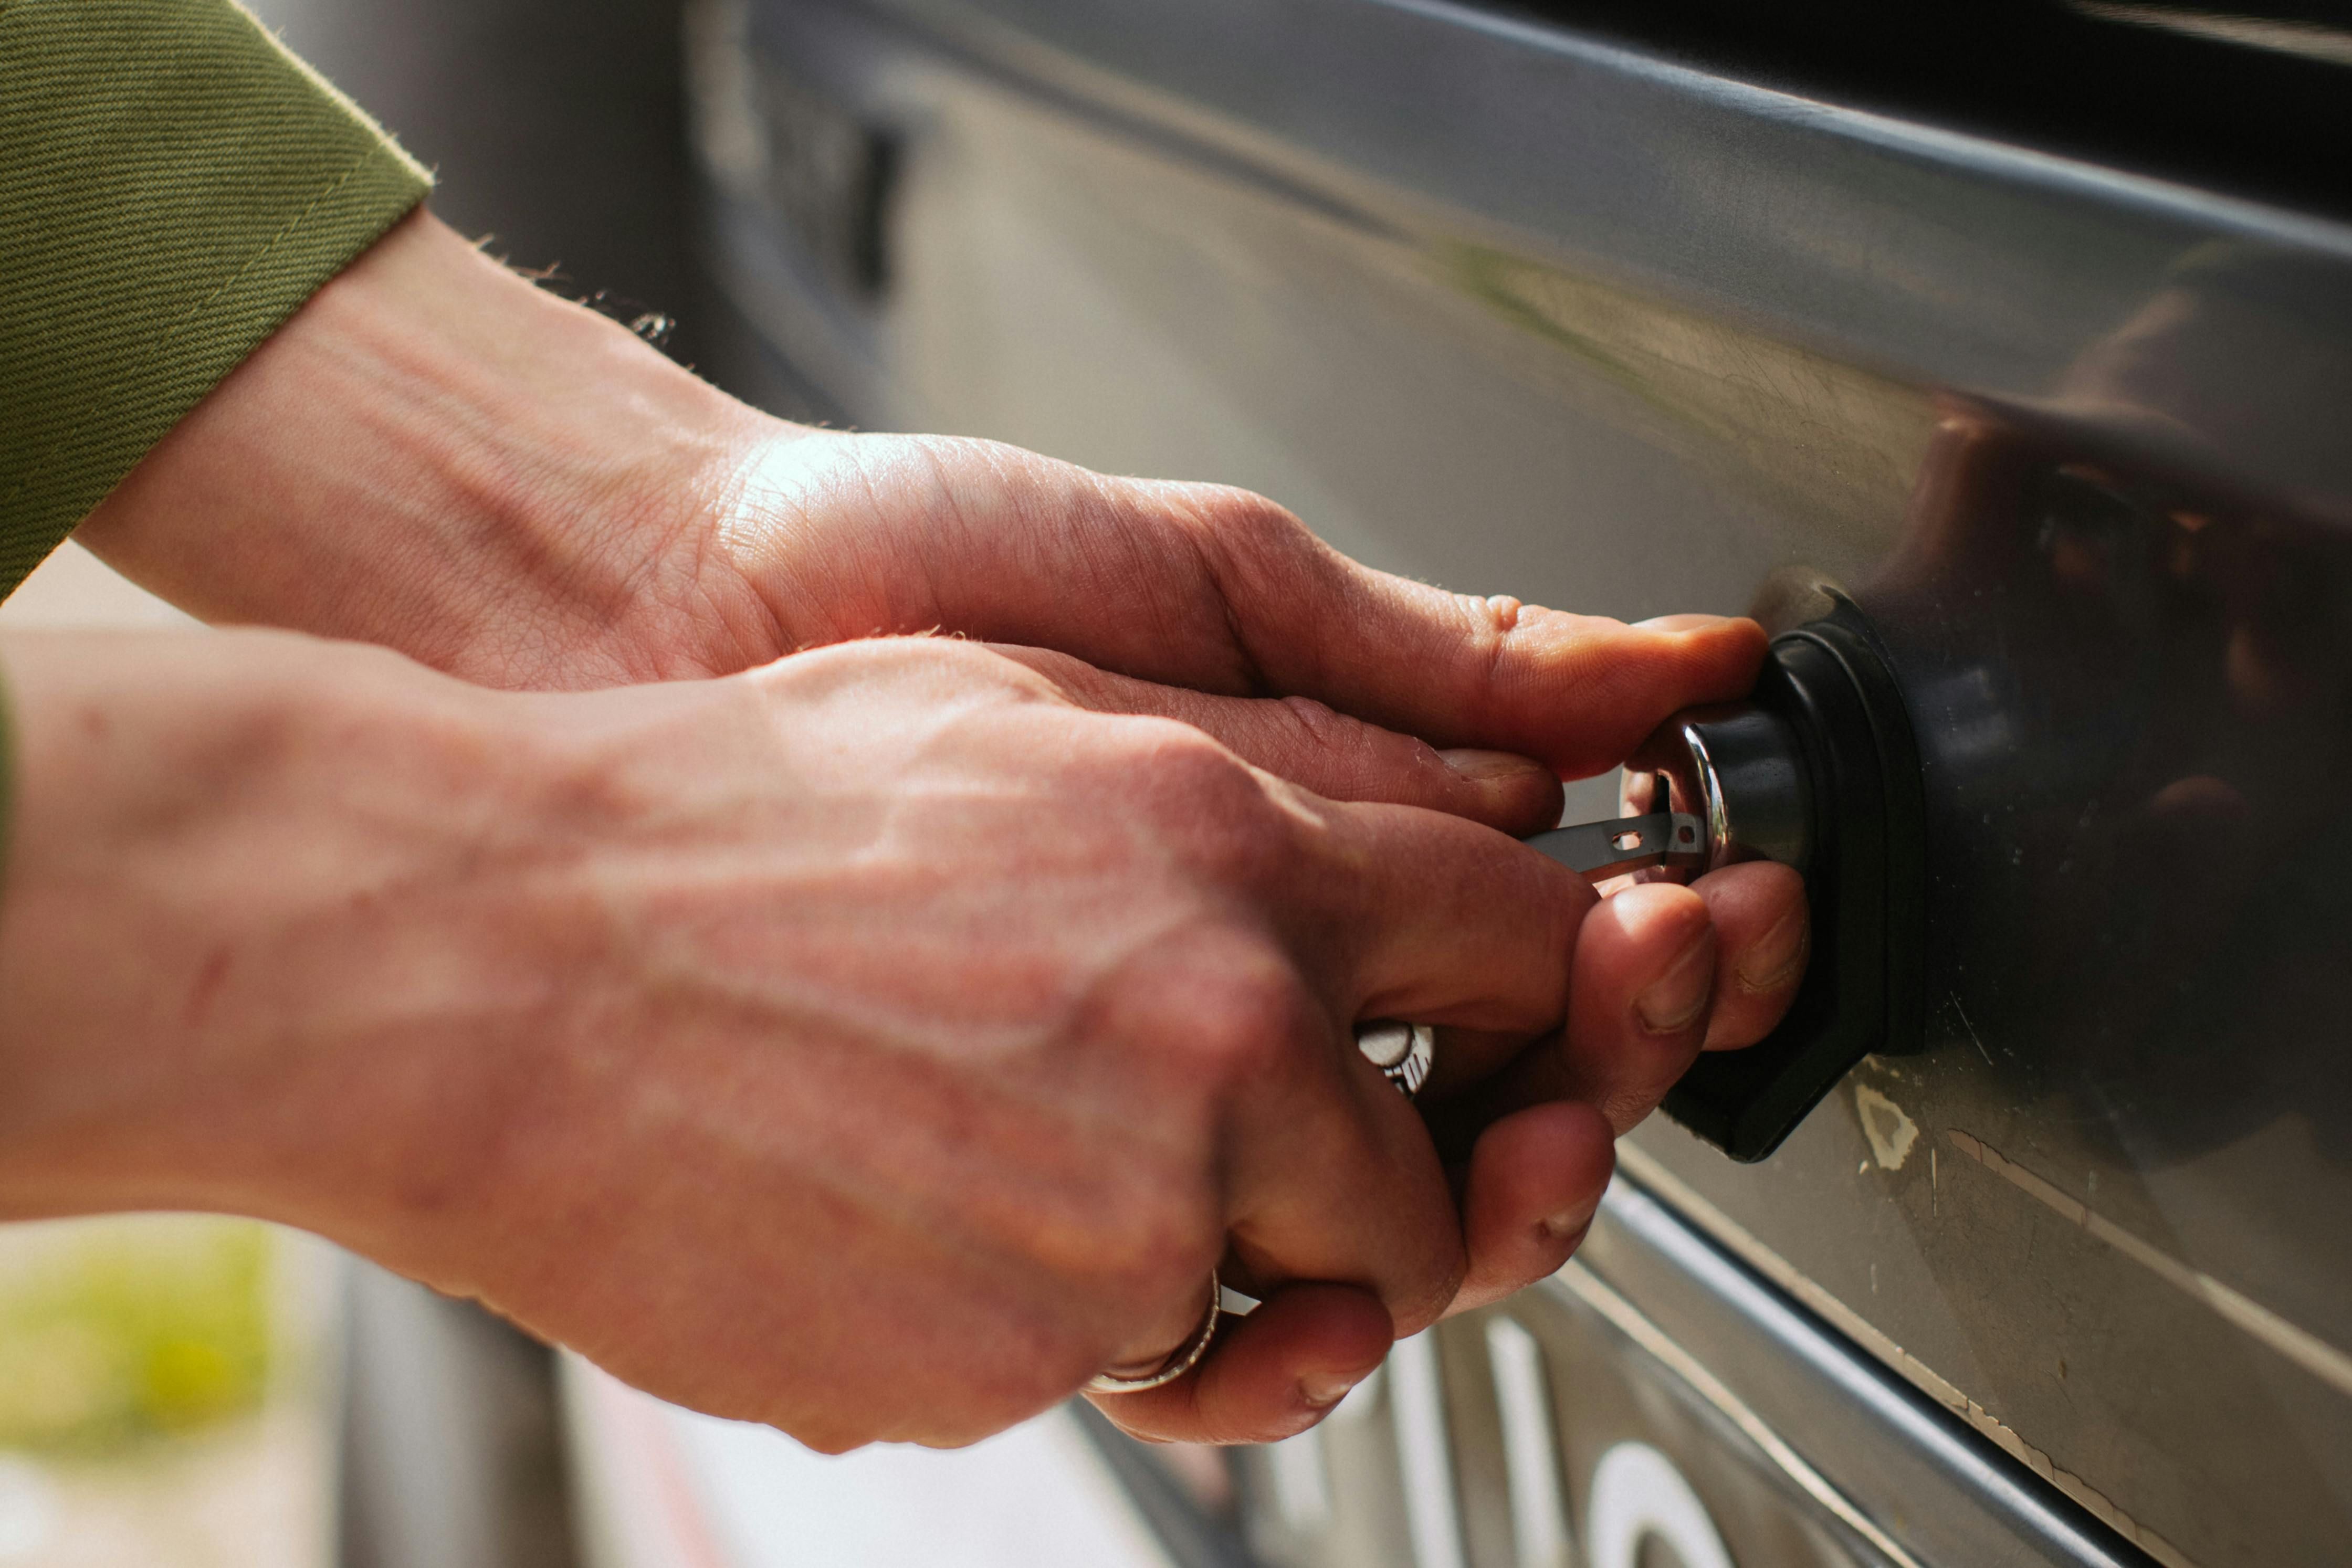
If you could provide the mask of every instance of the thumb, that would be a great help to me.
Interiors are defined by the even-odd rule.
[[[1327,546],[1287,514],[1242,492],[1184,486],[1188,528],[1215,593],[1230,650],[1265,692],[1311,696],[1337,709],[1444,747],[1478,747],[1532,755],[1567,779],[1592,775],[1618,763],[1669,714],[1693,704],[1731,700],[1748,692],[1765,651],[1766,635],[1752,621],[1707,615],[1674,616],[1634,624],[1525,604],[1512,597],[1455,594],[1367,568]]]
[[[1586,777],[1615,764],[1675,708],[1742,695],[1751,683],[1766,641],[1752,622],[1691,616],[1634,625],[1525,605],[1514,598],[1461,595],[1366,568],[1318,539],[1296,517],[1263,497],[1228,486],[1109,477],[998,444],[926,437],[830,434],[793,442],[772,454],[777,493],[827,499],[806,517],[787,508],[774,526],[747,531],[773,547],[779,612],[797,643],[929,630],[1059,652],[1116,674],[1227,696],[1301,697],[1443,747],[1509,751],[1535,758],[1562,777]],[[810,580],[824,584],[823,616],[795,611]],[[856,528],[815,527],[837,504],[849,507]],[[782,549],[795,539],[814,554]]]

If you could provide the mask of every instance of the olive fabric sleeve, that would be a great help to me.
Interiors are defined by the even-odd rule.
[[[378,127],[229,0],[0,0],[0,597],[12,591],[178,420],[318,289],[425,197],[431,178]]]

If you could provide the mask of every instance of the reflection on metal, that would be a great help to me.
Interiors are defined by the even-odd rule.
[[[1945,1134],[1956,1147],[2091,1235],[2111,1246],[2177,1288],[2204,1301],[2224,1319],[2342,1393],[2352,1396],[2352,1356],[2298,1327],[2210,1275],[2194,1269],[2092,1210],[2049,1182],[2021,1166],[1966,1133],[1951,1130]]]
[[[1912,1116],[1929,1159],[1851,1179],[1871,1150],[1859,1125],[1822,1115],[1768,1168],[1733,1171],[1663,1128],[1636,1134],[1682,1180],[1624,1165],[1796,1299],[2128,1538],[2179,1561],[2352,1562],[2352,1400],[2215,1316],[1994,1183],[1939,1190],[1936,1154],[1953,1126],[2097,1188],[2106,1212],[2337,1346],[2352,1349],[2352,1059],[2336,977],[2352,967],[2352,452],[2342,422],[2352,377],[2352,228],[2207,191],[1732,81],[1495,8],[1400,0],[1217,0],[1159,8],[1088,0],[754,0],[758,48],[828,101],[906,135],[895,290],[870,319],[786,267],[772,216],[724,230],[729,287],[796,287],[843,370],[804,362],[868,426],[918,422],[1003,437],[1116,471],[1209,476],[1265,490],[1375,564],[1433,580],[1624,616],[1742,606],[1765,573],[1796,561],[1852,585],[1888,640],[1917,723],[1932,815],[1928,1049],[1864,1077]],[[2236,102],[2252,51],[2214,47],[2210,100]],[[1898,1517],[1831,1448],[1807,1450],[1877,1518]],[[1737,1368],[1710,1362],[1770,1420],[1811,1440]],[[1920,1450],[1969,1464],[1958,1428]],[[1334,1469],[1343,1524],[1356,1493]]]
[[[1565,1503],[1549,1382],[1540,1347],[1534,1336],[1515,1321],[1500,1316],[1487,1320],[1485,1334],[1499,1415],[1517,1568],[1567,1568],[1569,1561]]]
[[[1402,1474],[1402,1490],[1416,1568],[1466,1568],[1435,1342],[1431,1330],[1397,1342],[1387,1363],[1392,1416]]]
[[[1812,812],[1807,767],[1798,737],[1786,717],[1745,702],[1686,709],[1671,718],[1639,748],[1624,771],[1621,796],[1624,808],[1635,811],[1669,809],[1691,812],[1706,822],[1707,840],[1703,865],[1707,871],[1750,859],[1772,860],[1804,872],[1811,861]],[[1832,612],[1827,595],[1820,595],[1822,607],[1804,620],[1818,619]]]
[[[1918,1568],[1916,1559],[1862,1512],[1707,1369],[1626,1301],[1580,1263],[1571,1260],[1557,1277],[1563,1285],[1677,1375],[1741,1430],[1800,1489],[1900,1568]],[[1597,1521],[1588,1539],[1598,1541]]]
[[[1318,1427],[1267,1446],[1265,1450],[1277,1514],[1286,1529],[1305,1535],[1326,1528],[1332,1516],[1332,1501],[1328,1466]]]
[[[1591,1568],[1641,1568],[1645,1542],[1654,1538],[1664,1542],[1682,1568],[1733,1568],[1731,1558],[1702,1501],[1670,1459],[1648,1444],[1623,1441],[1611,1448],[1595,1466],[1586,1545]]]

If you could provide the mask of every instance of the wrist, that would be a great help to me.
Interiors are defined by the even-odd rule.
[[[720,548],[719,517],[751,452],[792,430],[713,389],[608,319],[536,288],[420,211],[331,282],[174,430],[82,525],[77,537],[121,571],[209,621],[276,625],[391,646],[435,667],[492,685],[581,687],[738,669],[775,646],[768,612]]]

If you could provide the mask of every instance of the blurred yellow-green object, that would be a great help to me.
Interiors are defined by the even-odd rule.
[[[269,1367],[273,1324],[275,1238],[257,1222],[186,1216],[140,1216],[0,1228],[0,1449],[98,1456],[152,1437],[184,1433],[259,1407]]]

